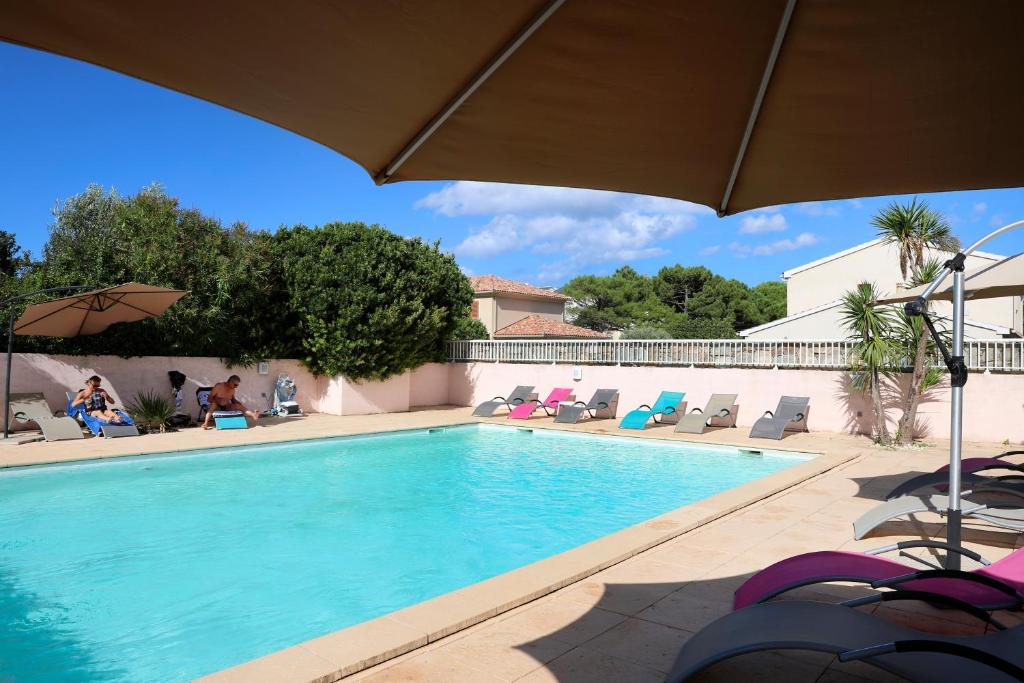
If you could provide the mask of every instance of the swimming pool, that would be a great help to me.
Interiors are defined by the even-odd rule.
[[[766,451],[760,456],[745,455],[733,448],[485,425],[449,428],[15,469],[0,472],[0,681],[185,681],[508,571],[806,460],[807,455]]]

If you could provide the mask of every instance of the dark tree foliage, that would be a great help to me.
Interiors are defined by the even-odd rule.
[[[453,331],[450,338],[453,340],[485,340],[489,338],[486,326],[481,321],[471,318],[467,315],[459,318]]]
[[[0,274],[8,295],[63,285],[109,286],[133,281],[190,291],[160,318],[113,326],[102,334],[72,338],[22,337],[16,342],[20,351],[79,354],[215,356],[243,365],[265,358],[301,358],[316,374],[344,374],[354,379],[384,378],[443,356],[443,342],[454,334],[477,335],[480,331],[468,321],[472,290],[451,257],[418,240],[403,238],[377,226],[333,223],[321,228],[281,228],[276,234],[250,230],[242,223],[225,228],[219,221],[180,204],[155,184],[128,198],[95,185],[57,206],[41,260],[28,266],[13,239],[6,241],[12,275]],[[3,264],[4,235],[0,233],[0,268]]]
[[[701,266],[689,267],[678,265],[663,268],[653,277],[641,275],[628,266],[607,277],[580,276],[567,283],[562,291],[573,298],[573,323],[600,331],[654,328],[666,330],[674,338],[735,338],[737,331],[783,317],[786,313],[786,284],[779,282],[766,282],[751,288],[737,280],[724,278]]]
[[[450,339],[460,319],[465,316],[472,302],[472,289],[452,257],[418,239],[406,239],[379,226],[368,226],[362,223],[331,223],[316,229],[299,226],[279,232],[275,237],[283,264],[290,305],[299,319],[305,364],[317,374],[342,375],[352,379],[384,379],[427,362],[443,359],[443,342]]]

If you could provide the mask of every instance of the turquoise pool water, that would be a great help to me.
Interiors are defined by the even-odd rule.
[[[184,681],[377,616],[524,565],[805,460],[807,456],[779,453],[753,457],[725,447],[694,447],[618,437],[594,437],[475,424],[432,433],[420,431],[0,471],[0,681]]]

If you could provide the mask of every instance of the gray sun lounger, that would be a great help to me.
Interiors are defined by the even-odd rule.
[[[868,511],[854,522],[854,538],[858,540],[877,527],[890,520],[916,513],[931,512],[942,514],[948,509],[949,499],[944,495],[931,495],[929,496],[905,496],[888,501]],[[973,497],[969,498],[962,498],[961,510],[963,515],[1009,529],[1024,530],[1024,509],[1019,505],[1007,505],[1006,501],[988,501]],[[971,491],[963,491],[964,496]]]
[[[752,438],[762,438],[781,439],[786,431],[807,431],[807,418],[809,411],[809,397],[782,396],[775,411],[766,411],[763,417],[757,420],[749,435]]]
[[[1024,475],[1012,475],[996,477],[989,477],[973,473],[961,473],[962,488],[968,487],[974,492],[999,492],[1024,495]],[[931,487],[942,487],[948,484],[949,476],[948,471],[939,471],[916,476],[900,484],[886,495],[886,500],[891,500],[913,494],[919,490]]]
[[[480,417],[492,416],[499,407],[504,406],[510,410],[514,407],[537,397],[533,386],[529,386],[522,385],[516,387],[513,392],[506,397],[498,396],[477,406],[471,415]]]
[[[736,402],[737,395],[713,394],[704,409],[695,408],[688,414],[679,419],[674,431],[698,434],[703,433],[708,426],[734,427],[736,423],[736,416],[738,409]]]
[[[37,423],[46,441],[84,439],[84,434],[80,425],[72,417],[55,417],[42,393],[10,394],[10,408],[14,419],[20,422],[26,422],[33,421]]]
[[[838,655],[840,661],[861,661],[918,683],[946,683],[959,680],[998,683],[1021,680],[1024,675],[1024,625],[979,636],[947,636],[917,631],[846,606],[806,601],[788,601],[755,605],[731,613],[713,622],[689,639],[682,648],[667,679],[666,683],[680,683],[713,664],[744,654],[774,650],[810,650]],[[956,601],[910,591],[896,591],[887,595],[888,600],[924,598],[937,605],[952,606]],[[960,603],[955,605],[979,619],[994,625],[991,617]]]
[[[572,406],[560,407],[554,421],[558,423],[576,423],[586,415],[591,419],[611,419],[616,417],[619,394],[618,389],[597,389],[589,402],[576,401]]]

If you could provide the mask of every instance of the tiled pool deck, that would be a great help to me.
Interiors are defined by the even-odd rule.
[[[729,610],[732,591],[750,574],[769,563],[800,552],[827,549],[868,549],[906,539],[944,536],[941,518],[929,516],[884,525],[871,538],[853,542],[851,520],[879,502],[884,493],[913,472],[932,471],[946,459],[946,443],[911,451],[882,451],[864,438],[837,434],[792,434],[775,447],[823,453],[824,456],[534,565],[400,612],[271,655],[210,677],[219,681],[280,681],[337,680],[331,671],[365,669],[345,678],[352,681],[508,681],[541,682],[662,681],[679,647],[698,629]],[[194,430],[137,439],[97,440],[0,447],[0,466],[18,465],[456,424],[472,421],[467,408],[440,408],[400,414],[353,417],[311,416],[298,420],[269,422],[248,431],[203,432]],[[744,656],[707,670],[700,681],[766,680],[832,682],[895,679],[863,664],[838,664],[831,655],[790,651]],[[975,625],[952,611],[938,611],[913,603],[872,607],[909,626],[946,633],[977,633]],[[1021,545],[1021,535],[969,522],[964,544],[993,560]],[[746,439],[744,430],[717,430],[701,436],[676,435],[668,425],[636,433],[637,438],[659,438],[771,447],[771,442]],[[866,589],[838,585],[794,592],[794,596],[855,595]],[[969,454],[991,454],[1006,449],[998,444],[971,444],[964,449]],[[568,428],[622,434],[606,421]],[[550,419],[531,419],[530,427],[556,427]],[[1021,616],[1003,613],[1004,622],[1019,623]],[[368,669],[364,666],[404,651]]]

